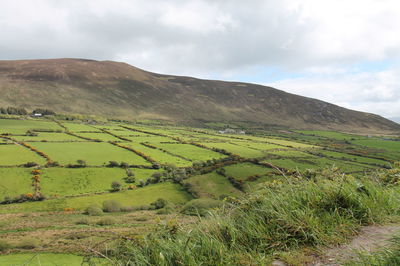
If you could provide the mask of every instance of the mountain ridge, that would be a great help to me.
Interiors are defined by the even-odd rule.
[[[249,83],[203,79],[154,73],[121,62],[63,58],[63,59],[17,60],[0,60],[0,106],[12,106],[30,108],[47,108],[62,113],[78,113],[130,120],[139,119],[158,119],[190,123],[203,122],[223,122],[246,121],[268,125],[276,125],[298,129],[327,129],[360,132],[385,132],[400,131],[400,125],[377,115],[351,110],[318,100],[289,93],[271,87]]]

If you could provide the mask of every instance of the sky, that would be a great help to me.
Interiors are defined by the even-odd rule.
[[[188,0],[73,0],[65,1],[43,0],[0,0],[0,60],[60,58],[80,58],[121,61],[152,72],[256,83],[274,87],[289,92],[330,102],[347,108],[374,113],[390,118],[400,116],[400,0],[392,0]]]

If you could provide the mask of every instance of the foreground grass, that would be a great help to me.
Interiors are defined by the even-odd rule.
[[[295,251],[293,254],[306,247],[310,248],[342,242],[364,225],[389,221],[400,214],[400,196],[397,186],[386,185],[375,175],[359,179],[332,171],[323,171],[316,175],[309,175],[309,178],[292,178],[284,182],[266,183],[263,188],[239,200],[233,199],[221,210],[211,214],[210,218],[205,219],[190,230],[180,229],[173,223],[166,224],[162,229],[143,238],[122,241],[116,251],[114,258],[116,265],[263,265],[284,254],[281,259],[288,260],[288,251]],[[389,176],[396,171],[391,170]]]

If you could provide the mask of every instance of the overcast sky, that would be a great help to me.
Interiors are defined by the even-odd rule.
[[[282,90],[331,102],[348,108],[381,114],[386,117],[400,117],[400,0],[392,0],[195,0],[70,0],[66,1],[44,0],[0,0],[0,59],[26,59],[71,57],[122,61],[153,72],[259,83],[272,86]]]

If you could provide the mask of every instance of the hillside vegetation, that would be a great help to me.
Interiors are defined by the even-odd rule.
[[[247,83],[218,81],[168,75],[162,75],[145,71],[124,63],[78,59],[54,59],[51,60],[0,61],[0,107],[15,106],[33,110],[38,108],[49,109],[62,113],[96,115],[110,118],[127,119],[160,119],[192,125],[203,125],[210,122],[235,122],[243,124],[249,124],[308,129],[329,129],[360,132],[373,132],[377,133],[399,131],[400,125],[374,114],[353,111],[321,101],[291,94],[269,87]]]

